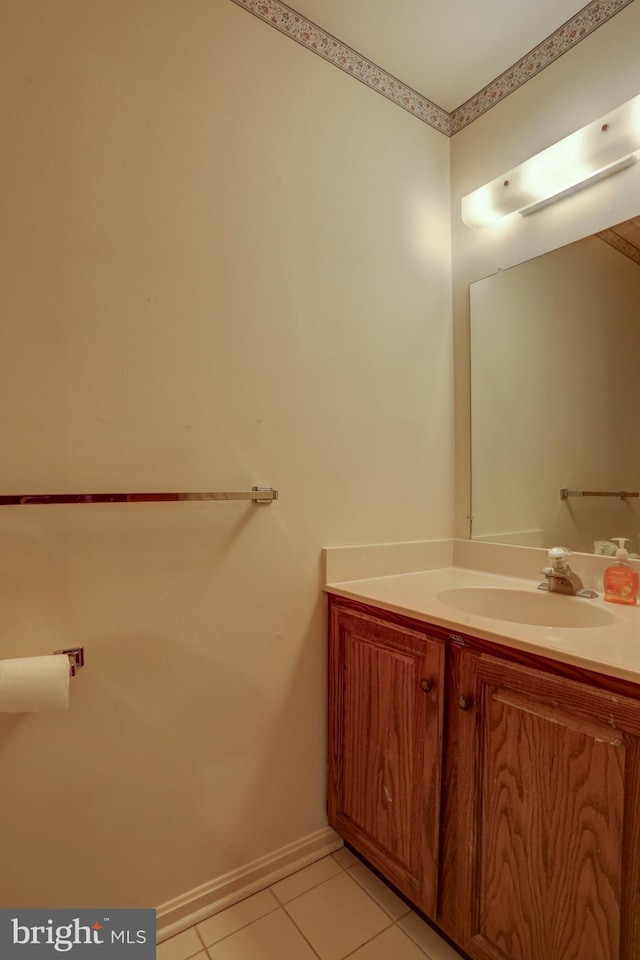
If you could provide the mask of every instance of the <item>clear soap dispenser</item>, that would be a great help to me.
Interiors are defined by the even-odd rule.
[[[616,552],[616,563],[606,568],[604,574],[604,600],[611,602],[629,605],[636,605],[639,582],[638,573],[634,571],[626,561],[628,557],[628,553],[624,546],[629,538],[611,538],[620,544]]]

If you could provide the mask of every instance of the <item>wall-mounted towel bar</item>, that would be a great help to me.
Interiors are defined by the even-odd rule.
[[[79,669],[85,664],[84,652],[84,648],[81,646],[77,647],[57,650],[53,654],[66,655],[69,661],[69,676],[74,677]]]
[[[250,500],[258,504],[268,504],[278,499],[278,491],[270,487],[254,486],[251,491],[233,492],[133,493],[56,494],[46,495],[0,495],[0,506],[92,503],[126,503],[153,502],[229,500]]]
[[[565,500],[571,497],[616,497],[621,499],[636,498],[640,496],[639,492],[619,491],[609,491],[605,492],[593,491],[570,490],[566,488],[562,488],[560,492],[561,499]]]

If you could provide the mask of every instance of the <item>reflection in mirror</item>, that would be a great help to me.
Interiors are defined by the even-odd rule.
[[[609,552],[612,537],[627,536],[630,554],[640,554],[640,497],[620,496],[619,492],[640,493],[640,217],[471,284],[471,357],[472,539],[536,546],[562,545],[581,552]]]

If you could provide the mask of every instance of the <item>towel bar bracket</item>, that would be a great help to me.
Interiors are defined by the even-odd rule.
[[[84,664],[84,648],[81,646],[72,648],[56,650],[53,654],[63,654],[67,656],[69,661],[69,677],[75,677],[76,673]]]
[[[252,492],[261,493],[265,494],[264,498],[255,497],[253,500],[256,504],[269,504],[278,499],[278,491],[269,486],[252,486]]]

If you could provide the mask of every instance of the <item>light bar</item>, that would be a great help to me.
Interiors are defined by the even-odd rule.
[[[464,197],[462,201],[462,220],[470,227],[481,227],[516,212],[527,215],[636,163],[640,155],[640,94],[604,116],[554,144],[543,151]]]

